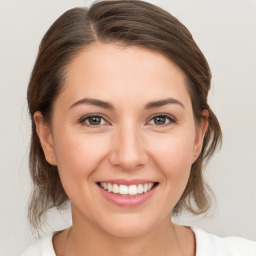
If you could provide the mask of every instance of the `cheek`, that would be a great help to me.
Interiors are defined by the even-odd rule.
[[[194,140],[194,136],[188,136],[185,134],[182,133],[178,134],[172,134],[161,137],[163,138],[158,138],[152,143],[151,148],[151,153],[154,158],[159,164],[163,165],[164,169],[172,171],[183,169],[186,166],[191,166],[192,156],[193,156]]]
[[[80,133],[68,132],[62,129],[55,138],[55,151],[58,169],[62,185],[72,204],[79,206],[79,205],[86,208],[93,208],[95,200],[94,196],[95,184],[96,180],[93,179],[94,176],[94,172],[101,163],[105,157],[106,149],[102,145],[102,138],[95,136],[90,136]]]
[[[160,139],[158,138],[157,142],[151,144],[151,155],[154,161],[158,168],[162,173],[165,178],[166,185],[170,189],[172,189],[172,192],[177,191],[178,194],[182,193],[187,183],[190,173],[192,162],[193,151],[194,143],[194,136],[188,136],[183,133],[178,134],[171,134],[164,137]]]
[[[62,130],[55,137],[54,141],[57,164],[62,183],[67,193],[67,194],[75,192],[77,193],[79,189],[83,189],[88,190],[87,185],[92,178],[92,175],[97,168],[101,163],[105,157],[106,152],[106,148],[107,142],[102,143],[102,138],[98,136],[89,135]]]

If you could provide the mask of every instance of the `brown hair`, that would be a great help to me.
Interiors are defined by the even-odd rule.
[[[124,45],[140,46],[156,50],[166,56],[179,66],[186,76],[188,89],[191,98],[195,120],[199,122],[202,118],[201,114],[204,109],[209,110],[209,126],[205,136],[202,150],[197,160],[192,166],[188,183],[179,201],[173,210],[173,214],[179,214],[183,208],[197,214],[206,212],[210,206],[207,186],[203,181],[202,169],[203,165],[213,154],[221,140],[221,130],[217,119],[207,103],[207,97],[211,81],[211,74],[209,66],[204,56],[196,44],[187,28],[169,13],[149,3],[135,0],[113,1],[102,1],[94,3],[90,8],[75,8],[68,11],[58,18],[46,33],[42,40],[29,84],[27,94],[28,104],[32,122],[32,132],[30,150],[30,172],[34,184],[29,207],[29,220],[34,227],[38,228],[46,211],[54,207],[59,209],[64,206],[68,199],[60,180],[57,167],[49,164],[46,160],[37,134],[33,116],[36,111],[41,111],[46,121],[50,122],[53,103],[60,92],[65,78],[65,71],[72,58],[87,46],[94,42],[109,43],[120,43]]]

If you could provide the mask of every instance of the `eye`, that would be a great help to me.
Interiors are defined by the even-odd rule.
[[[80,119],[80,123],[84,124],[88,126],[97,126],[109,124],[108,123],[102,116],[98,115],[90,115],[88,116],[83,117]]]
[[[170,115],[166,114],[161,114],[157,115],[150,119],[151,120],[147,123],[149,124],[158,126],[162,126],[166,125],[170,123],[175,123],[175,118]]]

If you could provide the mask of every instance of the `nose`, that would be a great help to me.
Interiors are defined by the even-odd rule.
[[[138,128],[129,126],[123,129],[117,129],[113,137],[112,146],[112,150],[109,158],[110,162],[113,166],[117,166],[121,168],[126,171],[132,170],[136,169],[145,165],[148,160],[148,156],[145,148],[145,144],[143,143],[143,139]]]

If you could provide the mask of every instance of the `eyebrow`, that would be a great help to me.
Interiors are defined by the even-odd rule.
[[[101,100],[89,98],[86,98],[82,99],[76,102],[70,106],[70,109],[78,105],[83,104],[87,104],[97,106],[101,108],[112,110],[114,109],[114,106],[112,104]]]
[[[167,98],[165,99],[159,100],[147,103],[145,106],[145,109],[149,109],[159,107],[164,106],[168,104],[175,104],[179,105],[183,108],[185,108],[185,107],[179,100],[172,98]]]
[[[85,104],[87,104],[97,106],[101,108],[112,110],[114,109],[114,107],[111,103],[97,99],[88,98],[84,98],[76,102],[70,106],[70,109],[78,105]],[[178,100],[173,98],[167,98],[165,99],[159,100],[150,102],[146,104],[144,108],[146,109],[150,109],[159,107],[164,106],[168,104],[175,104],[179,105],[183,108],[185,108],[183,104]]]

